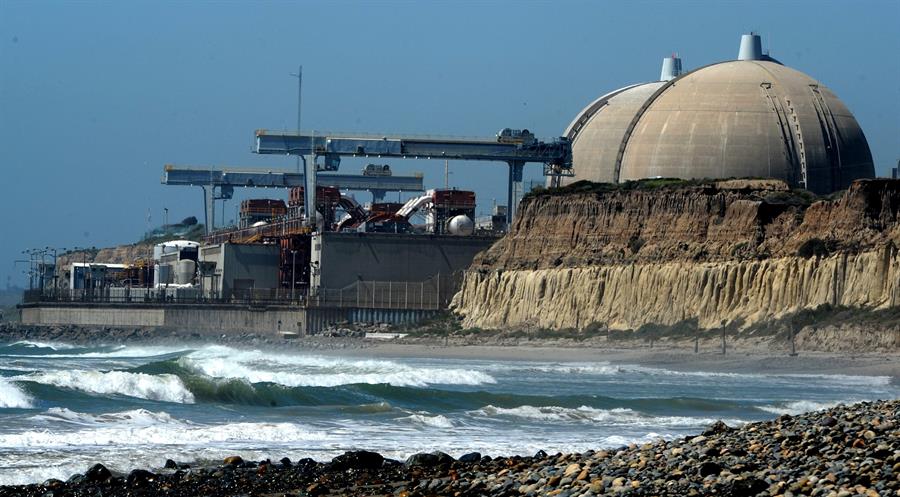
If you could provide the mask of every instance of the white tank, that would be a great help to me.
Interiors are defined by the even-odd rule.
[[[177,262],[175,274],[175,283],[181,285],[188,285],[192,283],[196,268],[196,264],[194,260],[185,259]]]
[[[162,255],[177,252],[183,248],[188,247],[199,247],[200,243],[187,240],[172,240],[155,245],[153,251],[153,258],[158,261]]]
[[[448,223],[448,232],[453,235],[460,236],[469,236],[473,234],[474,230],[474,223],[467,215],[457,215],[450,219]]]

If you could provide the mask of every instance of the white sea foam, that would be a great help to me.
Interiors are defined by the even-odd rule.
[[[29,408],[33,407],[33,402],[32,398],[14,383],[3,377],[0,377],[0,408]]]
[[[505,408],[489,405],[480,409],[468,412],[473,416],[494,418],[503,417],[549,422],[571,422],[636,427],[681,427],[704,426],[714,423],[717,419],[680,416],[654,416],[640,413],[628,408],[600,409],[584,406],[576,408],[569,408],[557,406],[544,406],[538,407],[527,405],[511,408]],[[730,425],[741,425],[743,421],[736,419],[729,419],[724,421]]]
[[[73,412],[65,410],[49,410],[36,420],[63,419],[67,421],[77,420],[77,424],[84,425],[80,430],[60,429],[52,427],[15,433],[0,434],[0,448],[39,448],[43,449],[114,445],[119,448],[130,446],[203,446],[207,444],[252,444],[262,446],[308,440],[322,440],[328,437],[323,431],[312,430],[295,423],[253,423],[245,422],[210,425],[198,424],[173,418],[168,413],[137,410],[97,415]]]
[[[416,413],[399,419],[415,424],[435,428],[449,429],[454,427],[452,420],[442,415],[431,415],[423,413]]]
[[[330,387],[352,384],[390,384],[395,386],[462,385],[481,385],[497,382],[492,376],[485,372],[468,369],[442,368],[415,366],[387,360],[364,360],[331,358],[309,355],[286,355],[266,353],[259,351],[241,351],[219,346],[214,346],[198,350],[180,358],[179,362],[189,369],[210,377],[228,379],[242,379],[253,383],[269,382],[291,387]]]
[[[782,414],[797,415],[809,412],[826,409],[836,406],[839,402],[819,402],[807,400],[800,400],[798,401],[793,401],[780,404],[770,405],[765,405],[755,406],[759,409],[768,412],[781,415]]]
[[[166,412],[155,412],[143,409],[138,409],[112,413],[92,414],[73,411],[66,408],[53,407],[42,413],[30,417],[32,421],[47,423],[62,423],[85,426],[109,424],[127,424],[131,426],[149,426],[159,424],[169,424],[179,422]]]
[[[47,348],[53,350],[64,350],[73,349],[78,346],[70,344],[57,342],[52,343],[36,341],[22,340],[10,344],[10,346],[22,346],[32,348]]]
[[[153,375],[120,371],[109,371],[57,370],[16,377],[17,379],[31,381],[103,395],[121,395],[152,400],[181,403],[194,403],[194,396],[177,376],[168,374],[160,375]]]

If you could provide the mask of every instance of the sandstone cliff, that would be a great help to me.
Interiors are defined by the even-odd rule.
[[[453,303],[468,327],[536,326],[550,328],[583,327],[594,323],[616,329],[635,329],[648,323],[671,324],[695,318],[702,328],[737,322],[746,325],[825,304],[881,309],[900,304],[900,221],[900,180],[859,180],[840,198],[809,203],[808,198],[790,191],[781,182],[740,180],[694,185],[612,187],[605,185],[573,185],[568,192],[550,192],[525,198],[510,234],[474,260]]]

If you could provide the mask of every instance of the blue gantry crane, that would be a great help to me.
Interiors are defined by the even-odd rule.
[[[289,188],[305,185],[305,174],[287,171],[240,168],[206,167],[181,167],[169,164],[164,167],[164,173],[161,183],[167,185],[200,186],[204,191],[206,225],[208,232],[214,228],[215,200],[230,199],[233,195],[234,188],[247,187],[272,188]],[[418,192],[424,190],[422,174],[415,174],[410,176],[381,174],[375,175],[365,174],[365,169],[363,174],[325,174],[317,175],[318,185],[335,187],[344,190],[372,192],[373,201],[382,201],[387,192]]]
[[[317,157],[324,157],[324,164],[307,167],[307,171],[333,171],[338,169],[341,157],[374,157],[506,162],[509,169],[507,222],[511,223],[514,218],[517,204],[522,194],[523,169],[526,162],[544,163],[544,176],[572,176],[572,155],[570,142],[564,137],[548,142],[538,141],[526,130],[512,130],[506,127],[496,137],[482,138],[456,138],[386,135],[371,135],[324,133],[280,132],[257,130],[254,152],[260,154],[280,154],[312,157],[314,164]]]

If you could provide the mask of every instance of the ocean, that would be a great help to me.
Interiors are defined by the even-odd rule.
[[[86,347],[28,342],[0,345],[0,484],[22,484],[72,476],[98,461],[121,473],[136,467],[159,469],[167,459],[203,464],[236,454],[254,460],[309,457],[324,461],[353,448],[374,450],[390,458],[403,459],[416,452],[440,450],[457,457],[473,450],[489,456],[582,451],[694,434],[720,419],[733,426],[855,401],[900,397],[900,388],[887,376],[681,372],[628,364],[413,358],[366,358],[290,350],[279,353],[219,346],[181,347],[109,346]]]

